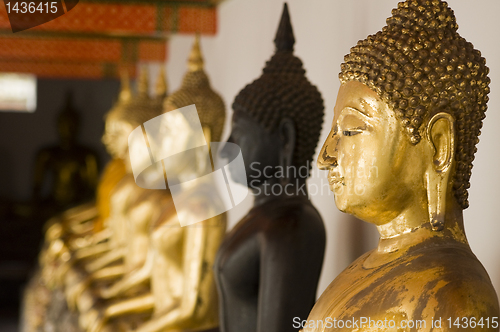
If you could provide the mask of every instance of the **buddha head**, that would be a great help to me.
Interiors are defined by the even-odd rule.
[[[105,118],[105,131],[102,140],[108,152],[113,158],[128,159],[128,138],[130,134],[136,127],[140,126],[145,122],[161,114],[163,98],[166,96],[166,85],[163,72],[161,72],[157,85],[154,98],[150,98],[148,94],[148,77],[147,68],[141,71],[138,83],[138,92],[135,96],[131,90],[129,85],[129,81],[126,73],[122,72],[122,80],[121,89],[118,100],[113,107],[107,114]]]
[[[346,56],[339,75],[341,84],[335,108],[332,130],[323,147],[318,160],[319,168],[329,170],[330,187],[335,193],[336,204],[340,210],[353,214],[361,219],[381,225],[396,217],[411,206],[427,210],[433,230],[443,230],[445,214],[452,209],[461,210],[468,207],[468,188],[476,146],[487,107],[489,88],[488,69],[479,51],[457,33],[458,28],[453,11],[442,0],[408,0],[399,3],[383,30],[358,42]]]
[[[301,60],[293,54],[295,41],[287,6],[285,3],[281,19],[275,39],[275,53],[266,64],[260,77],[241,90],[234,100],[233,105],[232,131],[228,141],[237,144],[241,149],[246,171],[247,183],[250,188],[257,188],[265,182],[276,180],[275,175],[281,170],[287,169],[291,172],[280,172],[304,179],[309,176],[311,162],[319,137],[322,125],[324,112],[323,100],[317,88],[308,81]]]
[[[196,108],[198,117],[202,127],[206,143],[215,142],[219,142],[221,138],[226,116],[225,106],[221,97],[212,88],[210,84],[209,79],[204,69],[204,62],[200,47],[200,39],[197,34],[187,62],[188,70],[184,76],[181,86],[178,90],[169,95],[164,101],[163,110],[165,113],[179,109],[194,104]],[[202,174],[206,172],[210,164],[205,152],[194,156],[186,152],[176,163],[171,164],[163,163],[166,169],[168,174],[182,174],[195,173]],[[187,144],[190,139],[196,140],[200,138],[193,134],[194,129],[189,125],[193,123],[198,123],[197,119],[183,119],[181,114],[176,126],[172,123],[166,125],[169,135],[176,138],[170,142],[176,145],[176,149],[179,144]],[[195,163],[192,158],[197,158]]]
[[[167,112],[187,106],[195,104],[201,124],[206,135],[207,143],[211,141],[216,142],[220,141],[224,125],[226,115],[224,102],[220,96],[211,88],[209,79],[204,69],[204,62],[200,47],[199,36],[197,35],[188,59],[188,70],[183,79],[181,86],[178,90],[167,97],[164,103],[164,111]]]

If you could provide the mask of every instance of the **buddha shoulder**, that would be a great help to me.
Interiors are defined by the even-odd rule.
[[[353,263],[334,280],[321,297],[308,318],[310,320],[324,320],[328,317],[342,319],[368,317],[375,320],[424,320],[430,325],[432,319],[441,317],[443,320],[470,317],[488,319],[499,316],[499,308],[496,293],[484,268],[471,251],[464,246],[449,246],[447,247],[429,247],[411,252],[381,266],[367,269],[363,265],[370,253],[365,254]]]

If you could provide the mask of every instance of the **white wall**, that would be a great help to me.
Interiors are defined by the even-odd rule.
[[[472,249],[487,269],[496,288],[500,290],[500,223],[498,203],[500,199],[500,177],[497,166],[500,162],[500,131],[497,127],[500,123],[500,39],[497,34],[497,16],[500,11],[500,0],[450,0],[449,4],[455,11],[461,34],[481,50],[491,70],[490,76],[492,80],[489,108],[474,165],[470,198],[470,208],[465,211],[466,229]],[[288,0],[296,41],[295,53],[303,60],[310,81],[317,86],[324,96],[326,114],[320,145],[327,136],[333,116],[333,109],[339,84],[337,76],[343,57],[356,42],[381,29],[398,0]],[[202,49],[205,56],[206,68],[213,86],[223,96],[230,115],[232,100],[244,86],[260,76],[263,66],[273,53],[273,40],[284,3],[280,0],[227,0],[219,6],[219,31],[216,37],[202,38]],[[325,261],[318,291],[319,295],[333,278],[345,268],[359,253],[375,246],[377,238],[373,228],[338,212],[328,191],[322,194],[311,197],[324,219],[328,235]],[[185,63],[194,37],[177,35],[171,38],[168,73],[172,91],[178,88],[185,69]],[[251,205],[249,201],[230,213],[230,225],[234,225]],[[316,184],[326,175],[315,172],[310,182]],[[228,135],[230,116],[228,116],[224,138]],[[359,242],[364,244],[360,249]]]

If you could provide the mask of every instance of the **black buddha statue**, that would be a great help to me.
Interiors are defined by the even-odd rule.
[[[72,94],[68,92],[65,105],[57,117],[57,128],[59,139],[58,143],[43,148],[37,153],[34,170],[33,197],[35,203],[42,204],[47,208],[49,206],[53,208],[54,212],[63,210],[93,198],[98,180],[98,161],[97,154],[91,149],[79,143],[77,139],[80,125],[80,117],[73,104]]]
[[[286,3],[275,40],[276,52],[264,69],[262,76],[244,88],[235,99],[233,106],[232,131],[228,142],[235,143],[241,148],[246,172],[246,183],[255,196],[254,206],[226,237],[217,255],[215,270],[220,302],[220,327],[222,332],[294,331],[292,318],[305,316],[313,306],[325,248],[325,230],[321,217],[308,198],[306,183],[310,170],[310,165],[321,130],[324,106],[320,93],[307,79],[300,59],[292,55],[295,41]],[[222,156],[228,158],[228,147],[221,151]],[[234,181],[243,182],[233,175]]]

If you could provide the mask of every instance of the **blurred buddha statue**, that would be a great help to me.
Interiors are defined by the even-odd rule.
[[[163,73],[158,80],[161,90],[157,89],[158,95],[153,98],[148,97],[147,74],[143,70],[139,83],[139,93],[119,109],[114,109],[108,114],[106,124],[106,131],[103,141],[108,142],[114,142],[115,153],[126,161],[127,174],[111,193],[110,206],[110,214],[104,223],[109,235],[104,241],[79,250],[74,256],[75,260],[81,257],[80,268],[72,268],[66,276],[66,293],[69,307],[74,307],[79,296],[86,287],[96,279],[121,276],[125,273],[139,267],[144,263],[148,247],[148,239],[149,221],[158,216],[163,207],[162,201],[170,199],[169,191],[158,191],[141,188],[136,184],[130,164],[131,160],[134,156],[129,156],[129,136],[132,131],[162,112],[162,102],[167,92]],[[165,181],[163,174],[155,174],[150,172],[147,177],[151,181]],[[94,251],[95,255],[82,255],[81,251],[91,251],[99,245],[103,248]]]
[[[110,194],[113,189],[126,173],[124,161],[116,155],[116,150],[113,145],[115,141],[103,138],[103,142],[107,151],[112,158],[106,166],[100,178],[97,188],[95,201],[80,205],[63,212],[52,218],[47,222],[46,229],[46,241],[52,241],[63,236],[74,235],[79,236],[92,231],[96,232],[103,229],[103,222],[109,215],[109,210]],[[121,88],[117,102],[112,109],[116,109],[121,107],[130,100],[131,95],[128,78],[126,72],[121,72]],[[85,227],[81,227],[83,224],[90,224]],[[81,238],[77,243],[82,242]]]
[[[150,230],[150,247],[147,260],[142,269],[122,280],[116,285],[102,293],[103,297],[110,298],[102,307],[94,307],[81,317],[82,326],[90,331],[119,330],[124,324],[130,329],[137,327],[137,331],[216,331],[218,324],[218,314],[217,295],[212,268],[217,251],[225,233],[226,225],[226,215],[217,211],[223,211],[215,186],[204,175],[210,175],[213,169],[207,150],[203,153],[184,153],[176,155],[175,162],[163,161],[164,170],[175,202],[175,211],[168,209],[155,221]],[[213,91],[203,67],[203,61],[197,37],[188,61],[189,69],[183,80],[182,87],[165,100],[164,107],[166,121],[162,124],[162,130],[171,147],[183,151],[193,144],[193,140],[201,140],[207,143],[220,140],[225,116],[225,108],[221,97]],[[202,122],[198,132],[189,118],[177,110],[195,104],[197,111],[196,117]],[[125,291],[146,280],[150,282],[150,290],[137,296],[128,296],[124,298]],[[140,317],[139,321],[133,317]]]
[[[45,318],[43,313],[52,296],[43,297],[35,294],[48,293],[47,285],[51,290],[61,284],[56,279],[56,272],[61,261],[67,261],[71,255],[68,247],[75,243],[81,245],[89,241],[84,240],[94,233],[102,229],[102,221],[108,217],[111,191],[126,173],[123,160],[116,156],[110,146],[114,141],[104,141],[105,145],[112,158],[101,175],[97,188],[96,200],[67,210],[51,218],[46,224],[45,243],[39,255],[40,269],[40,275],[33,278],[26,292],[25,301],[26,305],[24,309],[28,316],[33,317],[33,321],[38,323],[31,324],[30,330],[37,330],[35,325],[43,323]],[[118,100],[114,107],[119,107],[130,100],[131,95],[127,76],[123,71],[121,75],[122,80],[121,89]]]
[[[65,105],[57,117],[57,129],[60,140],[57,144],[43,148],[37,153],[34,170],[33,200],[46,211],[49,206],[53,213],[76,205],[92,198],[94,194],[98,177],[98,161],[97,154],[89,148],[78,143],[77,139],[80,127],[80,120],[79,115],[73,104],[72,94],[68,92]]]
[[[292,322],[294,317],[307,315],[315,301],[317,285],[322,265],[325,246],[325,230],[321,217],[308,198],[306,180],[309,176],[311,163],[322,127],[324,108],[320,92],[307,79],[300,59],[293,55],[295,41],[286,3],[275,39],[276,52],[267,63],[260,78],[248,85],[237,95],[233,104],[232,132],[228,140],[240,146],[246,170],[246,181],[242,181],[254,194],[254,206],[248,213],[227,235],[218,253],[215,268],[216,277],[220,300],[220,317],[221,331],[226,332],[264,331],[269,332],[293,331]],[[232,173],[233,180],[241,182],[237,176]],[[227,156],[225,146],[221,155]]]
[[[104,144],[112,159],[107,165],[100,179],[97,189],[97,196],[95,201],[72,208],[53,217],[46,223],[45,243],[40,255],[40,265],[43,271],[42,275],[48,285],[55,288],[57,282],[54,273],[59,267],[60,260],[67,262],[71,255],[69,250],[75,250],[106,238],[104,232],[98,236],[94,234],[103,230],[102,223],[109,215],[109,209],[111,192],[126,174],[125,164],[118,154],[115,147],[120,141],[116,136],[114,140],[103,139]],[[110,112],[117,112],[131,100],[131,93],[127,73],[121,72],[121,88],[117,102]],[[107,120],[106,128],[114,127]],[[97,252],[93,249],[92,253]]]
[[[48,221],[47,230],[45,234],[45,245],[40,255],[41,265],[44,271],[44,277],[47,284],[54,287],[61,282],[61,277],[56,275],[69,268],[69,257],[79,256],[74,251],[83,247],[91,247],[87,252],[80,256],[84,257],[91,254],[98,254],[109,249],[109,245],[105,242],[101,244],[101,248],[94,248],[93,244],[106,240],[110,233],[105,231],[95,234],[92,230],[102,228],[94,225],[101,223],[99,218],[106,218],[105,215],[99,216],[97,207],[94,203],[77,207],[60,214]],[[109,214],[107,207],[110,203],[110,197],[105,197],[106,191],[109,196],[111,191],[119,183],[126,174],[123,159],[119,146],[127,137],[120,139],[119,135],[114,135],[114,139],[106,139],[110,132],[119,133],[120,125],[115,125],[116,122],[111,115],[105,122],[106,126],[103,142],[113,159],[110,163],[111,168],[107,167],[106,172],[102,178],[98,188],[99,199],[97,203],[104,214]],[[117,114],[124,113],[123,108],[131,102],[132,97],[126,73],[122,73],[122,86],[117,103],[113,107],[109,114]],[[82,223],[91,225],[81,229]],[[120,133],[126,135],[126,131]]]
[[[499,301],[487,273],[469,247],[464,230],[462,210],[468,207],[468,189],[474,155],[487,105],[489,89],[488,69],[480,53],[457,32],[458,26],[453,12],[443,0],[409,0],[400,3],[381,31],[359,42],[346,57],[340,73],[341,86],[337,98],[331,132],[325,142],[318,159],[318,167],[328,171],[328,180],[338,208],[376,226],[380,234],[378,247],[357,259],[332,282],[317,302],[304,325],[304,331],[336,331],[353,329],[334,326],[333,321],[358,321],[358,331],[373,331],[376,323],[379,330],[390,331],[430,330],[453,331],[474,326],[468,322],[481,322],[476,327],[483,331],[498,331]],[[317,324],[330,318],[330,325]],[[406,322],[417,322],[421,325],[412,327]],[[359,326],[363,316],[368,321]]]
[[[135,180],[130,167],[130,158],[128,152],[128,141],[130,133],[137,127],[141,126],[145,122],[153,118],[161,113],[163,100],[165,98],[167,87],[163,69],[158,79],[154,97],[150,98],[148,94],[149,93],[147,68],[141,71],[138,83],[138,92],[136,96],[131,96],[129,100],[123,103],[118,105],[109,112],[106,118],[106,123],[105,132],[103,136],[103,142],[113,154],[117,155],[121,159],[125,161],[127,175],[123,179],[113,190],[110,195],[109,216],[96,228],[108,230],[108,234],[112,234],[109,239],[108,244],[113,246],[113,243],[125,243],[127,240],[124,232],[127,228],[122,226],[126,217],[126,211],[144,192],[150,192],[136,185]],[[81,257],[87,257],[83,253]]]

